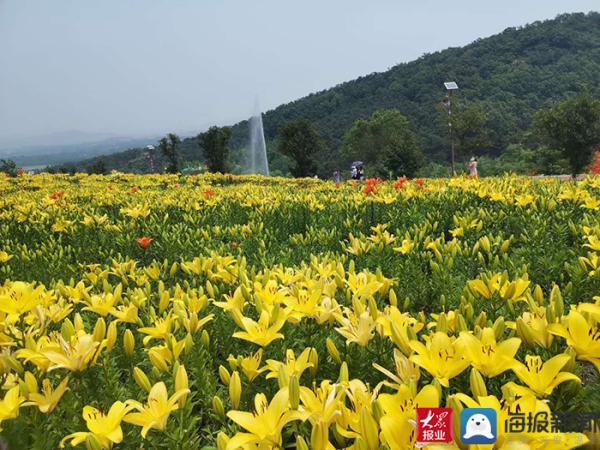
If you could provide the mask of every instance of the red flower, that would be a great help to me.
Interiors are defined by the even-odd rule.
[[[394,189],[402,189],[404,184],[407,180],[407,177],[405,176],[401,177],[399,177],[397,181],[392,185]]]
[[[208,189],[204,191],[204,195],[207,197],[210,197],[216,195],[216,192],[211,189]]]
[[[18,175],[23,175],[24,171],[22,168],[19,168],[17,172]]]
[[[422,179],[417,179],[416,178],[415,183],[421,186],[423,186],[424,182]]]
[[[8,178],[11,176],[9,175],[11,174],[7,173],[4,175]]]
[[[336,182],[335,185],[338,189],[341,185],[341,182]]]
[[[174,184],[173,186],[174,188],[178,188],[179,186],[179,184]]]
[[[65,193],[65,191],[57,191],[50,195],[51,200],[52,199],[56,199],[58,197],[62,197]]]
[[[134,193],[138,191],[137,187],[133,187],[130,192],[130,193]]]
[[[149,244],[153,239],[149,237],[144,237],[140,238],[136,238],[136,240],[144,249],[148,247]]]
[[[243,245],[243,243],[241,243],[233,242],[232,244],[234,248],[242,247]]]
[[[112,190],[113,188],[112,184],[109,184],[108,187],[108,189]]]

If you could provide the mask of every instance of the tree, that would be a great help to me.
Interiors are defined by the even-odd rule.
[[[594,150],[600,145],[600,100],[595,100],[587,92],[580,96],[569,98],[557,103],[550,109],[538,111],[534,116],[532,127],[534,134],[554,148],[560,150],[569,163],[571,172],[574,177],[582,172],[591,162]]]
[[[87,173],[91,175],[94,174],[104,175],[108,173],[108,166],[106,158],[102,157],[103,158],[95,158],[92,164],[87,166],[86,169]]]
[[[229,153],[229,139],[230,141],[232,131],[230,127],[222,127],[212,126],[206,132],[198,134],[198,141],[201,149],[202,149],[209,171],[213,173],[227,173],[227,160]]]
[[[492,145],[486,125],[488,120],[488,116],[483,110],[479,103],[469,103],[463,102],[455,97],[450,97],[447,101],[441,104],[439,108],[442,117],[442,121],[449,139],[454,140],[455,150],[460,157],[466,170],[466,159],[477,150],[481,150]]]
[[[295,166],[289,168],[293,176],[298,177],[306,177],[315,174],[314,154],[323,149],[325,145],[319,133],[308,119],[301,119],[297,121],[290,121],[279,126],[279,151],[284,155],[291,157],[295,162]]]
[[[4,173],[8,175],[13,178],[17,176],[18,172],[15,161],[8,159],[10,160],[1,159],[0,162],[0,172]]]
[[[181,143],[181,139],[175,134],[170,133],[159,141],[159,148],[164,156],[171,162],[167,168],[167,173],[178,173],[180,170],[180,156],[179,147]]]
[[[375,111],[369,120],[359,119],[346,135],[343,144],[342,155],[349,160],[362,160],[373,174],[386,177],[390,172],[395,176],[404,176],[413,177],[425,164],[426,160],[424,154],[417,141],[415,134],[411,132],[408,120],[396,109]]]

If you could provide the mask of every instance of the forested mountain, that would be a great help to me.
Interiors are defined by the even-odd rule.
[[[549,106],[551,102],[587,89],[594,95],[600,94],[600,13],[562,14],[555,19],[507,29],[501,33],[475,42],[462,48],[451,48],[423,56],[415,61],[400,64],[385,72],[371,74],[280,106],[264,114],[263,121],[271,159],[280,161],[272,141],[277,138],[279,124],[302,118],[308,118],[321,133],[327,145],[317,157],[319,175],[329,175],[339,160],[337,156],[345,134],[359,118],[367,118],[378,109],[396,108],[407,117],[427,155],[432,161],[446,161],[449,143],[445,139],[437,106],[445,96],[444,81],[456,81],[460,88],[457,94],[461,99],[480,102],[489,116],[488,126],[493,145],[482,152],[497,156],[511,143],[520,142],[531,121],[532,115],[540,108]],[[248,122],[244,121],[233,126],[232,149],[241,149],[248,143]],[[108,156],[109,167],[127,171],[129,158],[122,154]],[[194,157],[195,139],[184,140],[184,157],[199,160],[199,156]],[[131,154],[141,156],[138,151]]]

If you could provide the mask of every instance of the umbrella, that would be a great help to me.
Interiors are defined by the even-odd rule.
[[[352,163],[351,166],[359,166],[363,165],[363,162],[361,161],[356,161]]]

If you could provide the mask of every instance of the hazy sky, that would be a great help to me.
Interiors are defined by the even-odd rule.
[[[198,130],[210,124],[230,124],[251,114],[257,96],[263,111],[362,75],[385,70],[398,63],[413,60],[424,53],[467,44],[480,37],[486,37],[510,27],[550,18],[565,12],[586,12],[599,8],[598,0],[452,0],[301,0],[0,0],[0,135],[36,135],[73,130],[131,135],[155,135],[173,131],[181,133]]]

